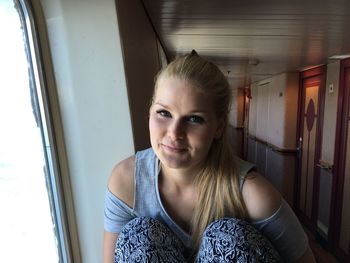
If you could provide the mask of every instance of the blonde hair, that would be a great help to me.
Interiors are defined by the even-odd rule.
[[[205,229],[211,222],[224,217],[246,218],[247,212],[240,192],[239,175],[235,165],[235,158],[228,141],[227,134],[228,115],[231,105],[231,93],[229,85],[226,78],[217,66],[201,57],[193,50],[192,53],[183,57],[178,58],[171,63],[157,75],[154,95],[155,94],[161,78],[172,77],[182,80],[210,94],[214,100],[215,112],[218,120],[222,121],[224,126],[221,136],[214,140],[207,156],[205,166],[196,180],[196,184],[199,190],[198,195],[198,202],[195,208],[191,224],[191,232],[194,243],[194,247],[197,252]]]

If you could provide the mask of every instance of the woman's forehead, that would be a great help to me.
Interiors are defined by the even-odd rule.
[[[208,96],[209,94],[202,89],[197,85],[188,80],[181,79],[176,77],[162,77],[158,83],[156,93],[155,95],[172,95],[173,93],[178,94],[176,93],[181,92],[184,94],[192,94],[198,96]]]
[[[193,91],[197,93],[206,93],[200,86],[200,85],[193,80],[184,79],[179,77],[173,76],[161,76],[157,83],[157,89],[161,88],[159,87],[166,88],[175,89],[180,86],[185,90],[188,90]]]
[[[213,104],[213,100],[209,94],[188,81],[177,78],[171,77],[163,78],[158,82],[157,89],[154,98],[154,103],[167,104],[175,104],[175,106],[184,107],[191,107],[205,109],[212,108]]]

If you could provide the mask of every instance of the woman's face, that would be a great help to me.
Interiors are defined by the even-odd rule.
[[[212,99],[208,93],[206,93],[184,81],[174,78],[163,78],[159,80],[158,85],[150,111],[149,128],[152,147],[162,164],[170,168],[177,169],[198,168],[201,162],[205,160],[214,138],[220,136],[220,125],[215,113]]]

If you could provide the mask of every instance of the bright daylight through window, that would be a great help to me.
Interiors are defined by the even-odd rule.
[[[26,23],[29,19],[22,1],[15,4],[13,0],[0,0],[0,31],[1,35],[0,50],[0,165],[0,262],[63,262],[59,228],[55,192],[52,180],[52,161],[48,151],[50,147],[47,137],[47,121],[43,112],[42,104],[43,98],[40,91],[40,84],[38,80],[38,62],[33,51],[30,29]]]

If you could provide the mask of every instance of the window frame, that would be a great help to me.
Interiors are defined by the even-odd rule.
[[[81,263],[81,258],[80,251],[71,186],[62,125],[56,88],[46,28],[45,19],[39,1],[19,0],[13,0],[21,21],[23,36],[24,38],[27,58],[30,65],[29,70],[31,85],[34,85],[35,89],[34,103],[38,106],[38,110],[36,118],[38,119],[41,132],[46,165],[45,167],[48,181],[47,183],[50,202],[56,232],[59,262],[68,263]]]

